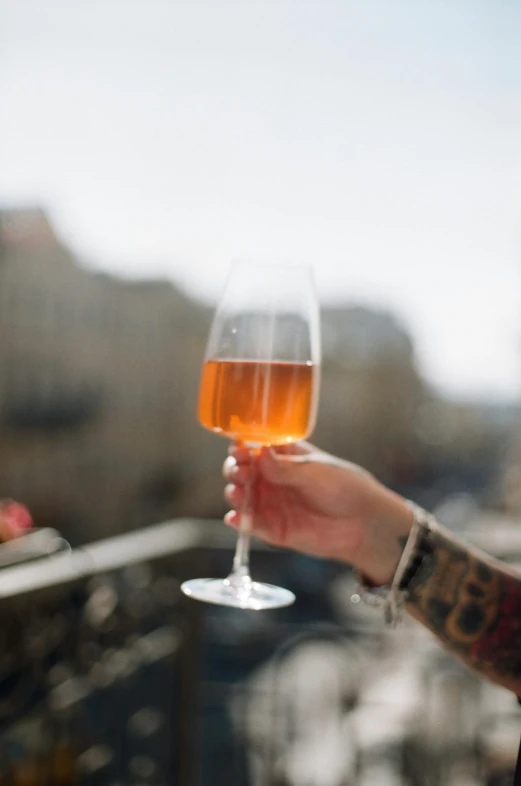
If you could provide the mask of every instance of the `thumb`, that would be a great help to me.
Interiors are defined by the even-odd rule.
[[[259,467],[261,472],[265,479],[274,484],[285,486],[298,486],[305,482],[307,473],[303,471],[305,467],[316,460],[318,456],[313,452],[300,454],[276,452],[273,448],[265,448],[261,453],[259,460]]]

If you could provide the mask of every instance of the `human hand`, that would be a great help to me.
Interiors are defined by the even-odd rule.
[[[389,583],[395,571],[414,516],[403,499],[378,482],[372,475],[360,467],[319,450],[308,443],[299,443],[285,447],[265,448],[254,455],[243,445],[234,442],[224,465],[224,476],[230,482],[225,491],[225,497],[234,509],[226,515],[225,522],[238,529],[240,521],[239,511],[245,495],[245,484],[252,479],[252,533],[272,545],[288,548],[321,557],[347,562],[354,565],[370,580],[376,584]]]

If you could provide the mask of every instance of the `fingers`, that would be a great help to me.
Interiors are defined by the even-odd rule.
[[[259,468],[263,477],[271,483],[281,486],[298,486],[305,482],[309,474],[305,468],[318,461],[322,454],[309,446],[299,445],[299,452],[283,452],[267,449],[262,452],[259,458]]]
[[[222,472],[225,479],[232,479],[237,470],[238,464],[234,456],[228,456],[225,460],[223,466]]]
[[[304,441],[298,441],[300,442],[291,443],[284,445],[273,446],[267,449],[272,451],[278,455],[305,455],[314,452],[316,449],[311,444]]]
[[[267,480],[278,485],[298,485],[303,478],[298,466],[322,459],[326,455],[305,441],[281,446],[263,448],[259,454],[253,456],[247,447],[239,443],[232,443],[229,450],[229,455],[223,464],[223,474],[226,480],[235,485],[243,485],[254,477],[258,468]]]
[[[240,464],[233,456],[228,456],[223,465],[223,475],[225,479],[231,483],[236,484],[243,485],[255,475],[251,464],[244,463]]]
[[[268,543],[275,545],[277,545],[277,539],[274,538],[272,529],[268,529],[261,527],[257,521],[253,518],[252,534]],[[241,523],[241,514],[235,510],[230,510],[224,517],[224,523],[228,526],[234,529],[240,529]]]
[[[261,452],[267,450],[271,450],[281,455],[303,455],[316,452],[316,448],[304,441],[283,445],[279,445],[268,448],[263,448]],[[249,464],[255,460],[250,449],[242,443],[234,442],[230,446],[228,452],[229,456],[235,459],[238,464]]]
[[[233,484],[229,484],[225,487],[224,494],[225,499],[232,508],[224,517],[224,523],[236,529],[240,528],[241,518],[241,511],[243,507],[245,494],[244,488]]]
[[[232,442],[228,449],[228,453],[229,457],[233,458],[236,462],[240,464],[251,463],[252,459],[251,451],[242,443],[236,442]]]
[[[224,523],[227,525],[232,527],[236,529],[240,527],[240,517],[238,512],[234,510],[230,510],[224,517]]]
[[[243,503],[245,494],[243,486],[238,486],[234,484],[228,484],[224,490],[224,496],[226,501],[232,508],[237,509],[241,508]]]
[[[253,516],[251,520],[251,532],[256,537],[274,546],[279,546],[283,545],[283,540],[277,527],[273,525],[267,526],[263,524],[263,519],[259,519]],[[238,530],[241,526],[241,513],[235,510],[230,510],[224,517],[224,523],[231,528]]]

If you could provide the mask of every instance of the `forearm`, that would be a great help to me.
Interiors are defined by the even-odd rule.
[[[502,564],[478,550],[472,549],[457,540],[446,530],[441,528],[433,533],[434,550],[424,558],[417,575],[411,583],[407,607],[409,612],[435,634],[441,642],[481,674],[521,695],[521,577]]]

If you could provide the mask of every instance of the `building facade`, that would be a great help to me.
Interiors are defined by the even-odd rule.
[[[128,281],[82,267],[57,236],[44,212],[37,208],[0,211],[0,497],[11,496],[28,503],[39,526],[55,526],[76,545],[173,517],[220,517],[225,511],[221,465],[227,449],[226,442],[206,432],[197,422],[196,407],[199,373],[212,312],[165,280]],[[474,485],[483,485],[496,461],[495,452],[502,434],[479,408],[443,401],[420,379],[409,334],[391,314],[352,306],[322,308],[323,358],[321,393],[317,426],[312,439],[322,448],[363,465],[404,493],[420,484],[433,489],[445,472],[456,480],[462,466]]]
[[[195,418],[198,376],[208,327],[209,312],[164,281],[128,282],[82,268],[54,233],[43,211],[37,210],[3,211],[0,226],[0,444],[1,462],[0,495],[21,498],[31,507],[38,523],[59,526],[74,541],[100,537],[188,511],[184,499],[196,478],[219,465],[226,447],[199,428]],[[204,500],[196,494],[192,500],[193,516],[208,513]]]

